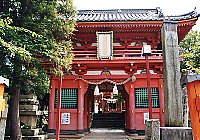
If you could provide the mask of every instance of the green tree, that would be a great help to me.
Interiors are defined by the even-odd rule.
[[[199,62],[200,58],[200,32],[198,31],[190,31],[187,36],[183,39],[181,43],[179,44],[183,51],[183,53],[181,55],[182,59],[183,57],[182,68],[187,69],[193,70],[194,71],[199,74],[200,74],[200,60]]]
[[[26,29],[12,26],[8,24],[12,22],[11,19],[0,19],[0,53],[1,51],[0,60],[0,64],[1,74],[10,79],[11,83],[10,92],[11,97],[10,100],[10,125],[10,131],[11,139],[21,139],[20,125],[19,116],[19,98],[20,92],[24,90],[25,92],[24,86],[26,82],[31,82],[35,81],[28,76],[34,75],[30,72],[35,70],[35,73],[39,73],[41,69],[40,66],[40,61],[35,56],[38,52],[41,56],[40,60],[47,60],[54,56],[51,56],[51,52],[46,47],[51,46],[51,44],[48,40],[37,34]]]
[[[10,111],[11,121],[10,130],[11,139],[20,139],[19,114],[19,94],[23,92],[40,94],[43,92],[47,91],[48,83],[48,78],[41,67],[40,62],[44,60],[47,60],[52,62],[54,68],[53,72],[58,75],[62,75],[64,71],[70,69],[70,65],[74,56],[70,52],[72,48],[71,45],[71,36],[74,29],[74,18],[76,14],[71,0],[4,0],[0,2],[0,10],[2,18],[9,17],[13,18],[13,22],[9,19],[5,20],[1,19],[0,30],[0,60],[1,74],[11,80],[10,95],[11,95],[10,106]],[[15,26],[25,27],[21,28]]]

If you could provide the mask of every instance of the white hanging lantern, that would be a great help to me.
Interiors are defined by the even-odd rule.
[[[100,95],[98,86],[97,84],[94,91],[94,95]]]
[[[113,93],[112,94],[111,92],[110,97],[112,100],[114,96],[113,97]]]
[[[115,84],[113,88],[113,93],[114,95],[118,95],[118,90],[116,84]]]

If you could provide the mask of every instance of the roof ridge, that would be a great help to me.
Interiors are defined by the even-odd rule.
[[[158,9],[110,9],[102,10],[96,9],[98,10],[78,10],[78,14],[82,14],[95,13],[131,13],[129,12],[138,13],[147,13],[149,11],[157,13],[159,12]]]

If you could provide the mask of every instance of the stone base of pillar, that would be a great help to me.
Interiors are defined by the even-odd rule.
[[[145,132],[145,140],[160,140],[160,123],[158,119],[151,119],[146,121]]]
[[[88,129],[80,130],[60,130],[60,134],[65,135],[73,135],[80,134],[84,134],[90,131],[89,127]],[[54,133],[57,131],[54,129],[48,129],[47,132],[50,133]]]
[[[130,129],[125,129],[125,132],[129,135],[135,134],[140,135],[144,135],[145,133],[145,131],[144,130],[140,130]]]
[[[188,127],[160,127],[160,130],[161,140],[193,140],[192,132],[192,128]]]

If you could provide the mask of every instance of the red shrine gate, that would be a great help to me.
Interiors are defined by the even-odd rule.
[[[162,51],[160,30],[164,19],[177,22],[179,42],[181,41],[190,30],[197,20],[197,15],[195,11],[181,16],[170,16],[164,17],[163,14],[159,8],[156,9],[145,9],[104,10],[83,10],[79,11],[77,18],[76,32],[73,38],[73,43],[74,47],[73,52],[76,55],[73,61],[71,73],[63,77],[62,91],[61,96],[61,133],[83,133],[90,130],[91,124],[91,110],[97,113],[121,112],[125,111],[125,122],[124,126],[125,130],[131,133],[136,133],[144,130],[144,125],[145,115],[149,112],[148,107],[147,80],[145,57],[142,56],[142,47],[146,45],[151,45],[152,54],[149,57],[151,94],[153,110],[153,118],[160,120],[162,126],[164,126],[164,108],[163,73],[163,68]],[[58,78],[51,76],[51,91],[49,103],[49,121],[48,127],[49,131],[55,131],[56,127],[56,110],[58,86]]]

